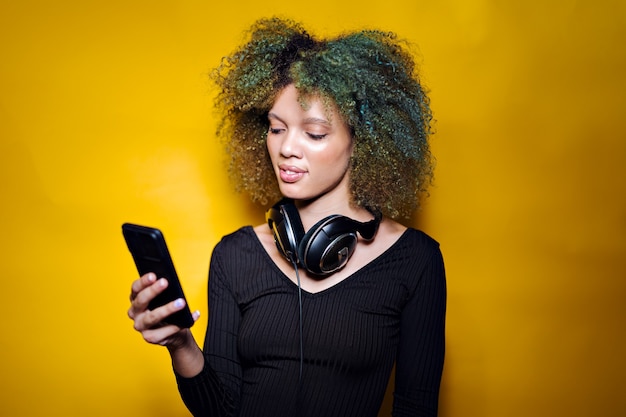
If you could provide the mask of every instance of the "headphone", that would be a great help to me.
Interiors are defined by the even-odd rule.
[[[294,264],[299,264],[310,273],[321,276],[329,275],[343,267],[352,255],[357,245],[357,231],[364,240],[372,240],[377,232],[382,216],[374,212],[375,219],[367,222],[360,222],[341,215],[331,215],[317,222],[306,234],[297,209],[292,200],[282,199],[266,212],[266,219],[270,228],[273,232],[275,242],[280,253],[288,260]]]

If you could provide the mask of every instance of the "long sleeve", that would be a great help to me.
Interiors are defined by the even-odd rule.
[[[437,416],[439,391],[444,359],[445,343],[446,283],[444,265],[441,253],[438,248],[433,253],[421,275],[415,292],[403,310],[401,317],[400,332],[400,340],[397,359],[393,412],[393,417],[430,417]]]
[[[212,258],[209,276],[209,322],[204,344],[205,365],[203,371],[194,378],[183,378],[177,375],[179,391],[184,402],[194,416],[200,416],[225,417],[234,415],[237,408],[241,378],[241,369],[237,354],[237,335],[240,319],[239,309],[229,289],[224,282],[224,273],[219,256],[219,251],[214,251]]]

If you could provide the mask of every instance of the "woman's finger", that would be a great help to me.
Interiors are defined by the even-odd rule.
[[[155,297],[166,289],[168,285],[168,279],[162,278],[157,280],[150,285],[144,288],[135,295],[131,303],[131,307],[139,311],[147,309],[149,304]]]
[[[173,337],[179,333],[181,329],[177,326],[173,325],[166,325],[161,327],[145,330],[141,332],[142,335],[145,341],[152,344],[156,344],[164,346],[168,344],[173,338]]]
[[[148,287],[152,285],[156,280],[156,275],[153,273],[147,273],[136,280],[132,282],[131,288],[130,301],[132,302],[136,297],[139,292]]]
[[[142,288],[139,292],[135,293],[131,292],[131,305],[128,311],[129,318],[135,320],[139,315],[148,310],[148,306],[151,301],[168,286],[168,281],[164,278],[155,281],[156,277],[154,274],[147,274],[133,283],[134,289],[138,288]],[[146,286],[142,283],[138,282],[142,280],[147,281]]]
[[[152,310],[143,310],[140,316],[136,314],[135,325],[135,329],[139,331],[143,331],[160,327],[166,327],[164,324],[165,319],[172,314],[184,308],[186,304],[184,299],[180,298],[178,299]]]

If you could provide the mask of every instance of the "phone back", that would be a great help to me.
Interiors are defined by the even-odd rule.
[[[178,298],[185,298],[181,285],[163,235],[159,229],[126,223],[122,225],[123,235],[140,276],[153,271],[158,278],[166,278],[168,282],[168,287],[151,301],[148,307],[151,310],[168,303]],[[164,321],[182,328],[192,327],[194,321],[188,306],[186,304],[185,308],[167,317]]]

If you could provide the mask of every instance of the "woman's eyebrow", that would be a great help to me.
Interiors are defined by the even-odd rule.
[[[310,117],[303,120],[303,124],[320,124],[328,126],[331,126],[331,122],[324,118],[314,117]],[[269,112],[267,115],[268,119],[271,119],[276,120],[280,122],[285,123],[283,119],[279,116],[273,112]]]
[[[322,118],[313,117],[309,117],[311,118],[306,118],[304,121],[305,124],[321,124],[329,126],[332,124],[327,120]]]
[[[275,119],[281,122],[283,122],[283,120],[277,115],[275,113],[269,112],[267,116],[269,120],[270,119]]]

